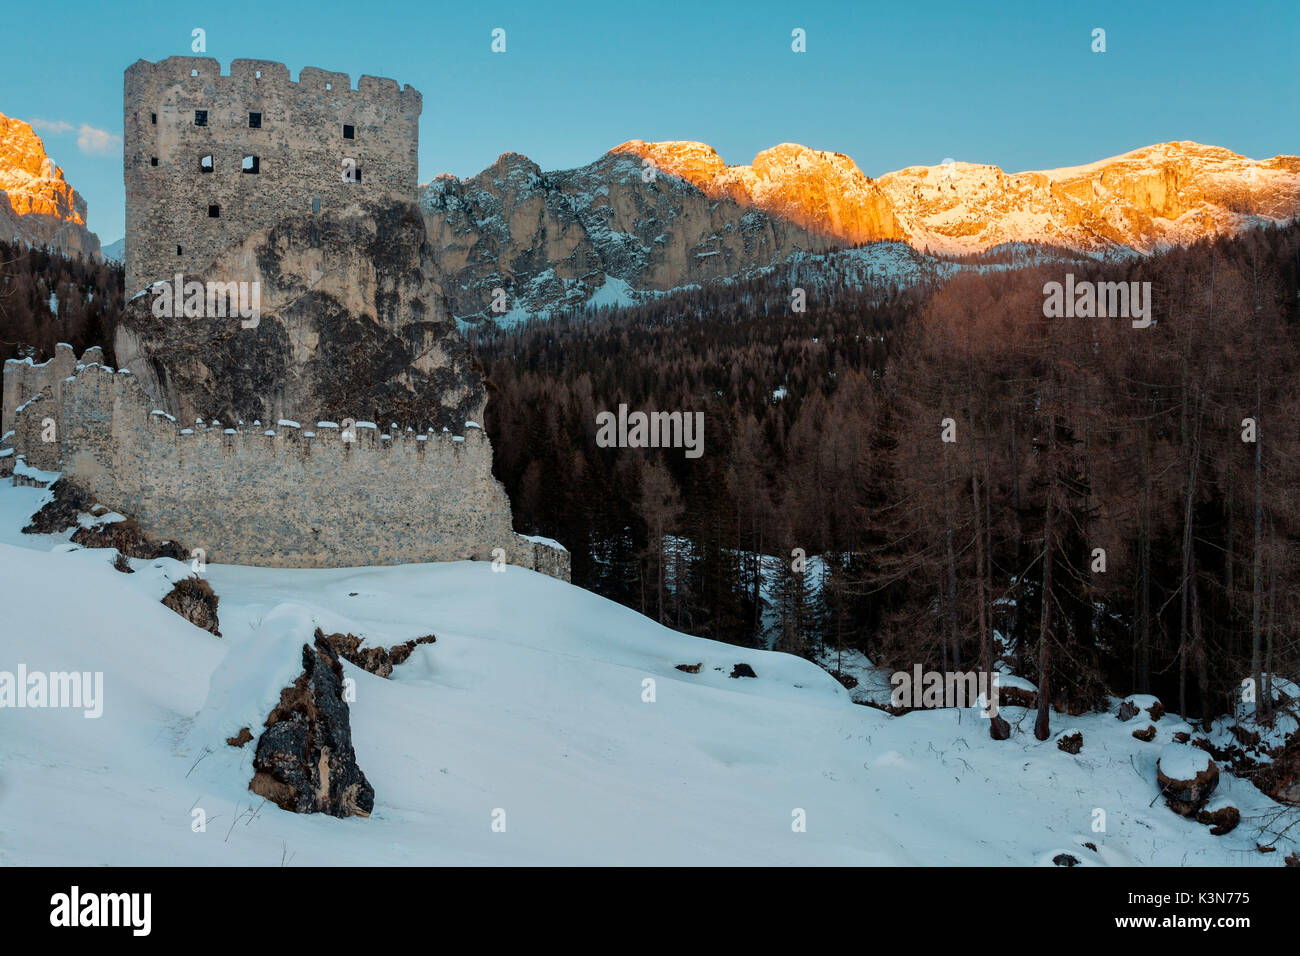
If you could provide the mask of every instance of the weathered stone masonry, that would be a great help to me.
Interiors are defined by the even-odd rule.
[[[353,90],[349,75],[304,67],[295,83],[287,66],[271,61],[243,59],[233,60],[227,76],[214,58],[173,57],[154,63],[140,59],[126,70],[124,82],[124,176],[126,195],[126,286],[128,296],[174,273],[200,272],[222,251],[254,231],[290,215],[326,210],[390,195],[413,201],[418,179],[418,122],[423,104],[420,92],[389,79],[362,76]],[[346,162],[359,173],[345,181]],[[211,172],[202,171],[209,156]]]
[[[153,410],[134,376],[96,364],[76,362],[71,378],[54,380],[68,368],[70,349],[62,345],[55,360],[44,364],[6,363],[5,420],[13,420],[13,448],[33,467],[64,473],[104,505],[134,518],[146,533],[204,550],[210,562],[282,567],[340,567],[470,559],[491,560],[495,549],[502,548],[507,562],[568,580],[569,554],[514,534],[505,490],[491,475],[491,446],[481,429],[467,427],[463,436],[357,426],[354,441],[345,441],[342,428],[307,424],[228,428],[215,423],[182,428],[159,410]],[[56,443],[41,441],[40,422],[49,416],[59,424]],[[11,414],[10,395],[27,406]]]
[[[126,70],[124,107],[128,293],[180,272],[221,281],[258,281],[267,295],[256,332],[196,324],[155,329],[129,325],[139,301],[128,306],[115,343],[119,358],[147,377],[105,367],[99,348],[77,360],[70,346],[60,345],[48,363],[10,361],[4,370],[0,476],[41,484],[57,471],[101,504],[135,519],[146,534],[201,550],[212,562],[285,567],[344,567],[497,557],[568,581],[569,553],[513,533],[509,500],[491,473],[491,444],[478,426],[487,395],[453,322],[429,297],[423,224],[415,206],[420,93],[389,80],[363,76],[354,91],[347,75],[305,68],[295,84],[283,63],[236,59],[226,77],[213,59],[175,57],[155,63],[139,61]],[[181,426],[163,409],[268,407],[336,410],[362,398],[443,425],[425,432],[357,426],[354,432],[322,422]],[[344,178],[344,159],[360,174]]]

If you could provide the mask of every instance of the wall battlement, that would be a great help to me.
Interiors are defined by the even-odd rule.
[[[422,109],[422,95],[411,85],[403,85],[390,78],[362,75],[354,87],[349,74],[304,66],[295,82],[287,65],[276,61],[244,58],[232,60],[228,72],[223,74],[219,60],[211,57],[174,56],[155,62],[139,60],[126,69],[126,89],[172,82],[179,78],[182,83],[192,83],[195,90],[212,89],[222,92],[244,92],[250,95],[289,94],[296,90],[306,93],[330,95],[343,99],[348,93],[359,94],[376,101],[391,100],[418,117]]]
[[[71,348],[42,365],[11,361],[5,368],[5,416],[14,422],[11,439],[16,456],[32,468],[63,473],[102,504],[134,518],[146,533],[204,550],[207,561],[281,567],[338,567],[503,557],[505,561],[568,580],[569,554],[513,533],[506,492],[491,474],[492,451],[485,432],[470,425],[462,435],[356,425],[354,441],[329,423],[226,426],[212,422],[186,426],[151,405],[135,376],[85,359],[99,356],[88,351],[67,376]],[[58,426],[54,441],[45,440],[50,419]],[[23,397],[19,406],[10,407],[10,395]]]
[[[215,58],[172,57],[156,62],[140,60],[126,69],[124,79],[124,179],[126,190],[126,284],[129,295],[177,272],[200,273],[227,247],[289,215],[330,210],[388,195],[414,200],[418,176],[418,128],[423,99],[419,91],[386,78],[361,75],[354,89],[349,75],[308,67],[294,81],[286,65],[268,60],[234,59],[226,75]]]

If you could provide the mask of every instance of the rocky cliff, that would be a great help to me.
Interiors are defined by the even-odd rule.
[[[688,180],[663,170],[647,175],[641,157],[613,151],[587,167],[545,174],[527,157],[508,153],[481,174],[463,181],[443,175],[422,189],[420,200],[432,246],[438,250],[439,279],[453,314],[459,318],[521,318],[531,312],[588,303],[611,304],[626,300],[630,290],[659,290],[734,275],[752,266],[769,264],[799,250],[825,250],[840,243],[723,192],[707,194]],[[506,316],[492,311],[495,289],[504,289]]]
[[[87,256],[100,252],[99,239],[86,228],[87,207],[84,200],[65,179],[63,171],[46,154],[43,143],[28,123],[0,114],[0,237],[44,245],[69,254]]]
[[[185,275],[185,282],[216,279],[259,284],[260,310],[255,327],[241,316],[161,317],[154,314],[155,292],[145,291],[130,302],[114,343],[119,364],[133,371],[153,400],[183,421],[218,418],[225,422],[356,418],[407,426],[447,428],[460,435],[467,421],[481,422],[487,395],[471,356],[430,277],[431,259],[422,219],[414,203],[390,202],[346,208],[336,213],[290,217],[249,236],[221,256],[202,275]]]

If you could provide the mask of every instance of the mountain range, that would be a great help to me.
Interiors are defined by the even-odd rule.
[[[926,271],[950,271],[953,258],[1041,246],[1034,255],[1131,256],[1300,215],[1300,157],[1283,155],[1256,161],[1225,149],[1185,141],[1156,144],[1089,164],[1049,170],[1008,173],[994,165],[947,161],[868,177],[847,155],[785,143],[760,152],[749,165],[727,165],[712,147],[699,142],[631,140],[582,167],[547,172],[521,153],[505,153],[490,167],[466,180],[443,174],[420,188],[418,198],[432,250],[433,276],[454,317],[464,322],[510,322],[567,308],[627,304],[685,287],[758,275],[791,263],[829,275],[849,274],[904,282]],[[86,202],[67,181],[29,124],[0,114],[0,235],[78,255],[101,254],[99,239],[86,228]],[[121,257],[118,243],[104,253]]]
[[[1010,245],[1043,244],[1090,255],[1134,255],[1300,215],[1300,157],[1282,155],[1258,162],[1222,148],[1187,142],[1162,143],[1082,166],[1008,174],[996,166],[957,162],[909,167],[872,180],[846,155],[786,143],[761,152],[750,165],[728,166],[711,146],[694,142],[633,142],[619,145],[589,165],[547,173],[522,154],[506,153],[480,174],[463,180],[444,174],[421,188],[420,200],[431,242],[439,249],[440,283],[457,319],[511,322],[531,314],[578,306],[624,303],[685,286],[751,274],[787,260],[819,257],[834,267],[844,257],[824,254],[880,242],[888,245],[855,250],[857,260],[880,258],[883,272],[913,251],[927,258],[978,254]]]

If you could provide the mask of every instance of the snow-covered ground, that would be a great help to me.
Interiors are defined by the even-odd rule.
[[[220,597],[220,638],[194,627],[158,602],[189,566],[169,560],[131,561],[135,575],[112,569],[113,552],[78,549],[59,536],[23,536],[18,530],[48,493],[0,484],[0,671],[103,671],[103,715],[95,720],[74,709],[0,709],[0,864],[350,865],[355,864],[1042,864],[1064,849],[1087,864],[1279,865],[1292,844],[1266,856],[1255,852],[1256,818],[1276,804],[1226,773],[1219,791],[1242,810],[1243,825],[1223,838],[1156,802],[1156,760],[1177,721],[1161,719],[1154,742],[1142,743],[1112,714],[1057,719],[1054,729],[1082,730],[1084,747],[1076,757],[1034,739],[1024,710],[1004,708],[1016,732],[1008,742],[993,743],[975,710],[925,711],[898,718],[855,704],[832,676],[808,661],[684,636],[586,591],[529,571],[468,562],[341,570],[278,570],[209,565],[204,574]],[[344,663],[357,688],[351,711],[356,758],[377,794],[372,817],[344,819],[288,814],[248,792],[253,747],[230,748],[219,736],[249,713],[264,716],[265,696],[297,673],[295,654],[317,626],[387,644],[434,633],[387,681]],[[756,679],[728,677],[736,662],[751,664]],[[206,832],[193,830],[194,810],[206,813]],[[1097,808],[1105,812],[1105,832],[1093,830]],[[695,676],[676,666],[703,663]]]

